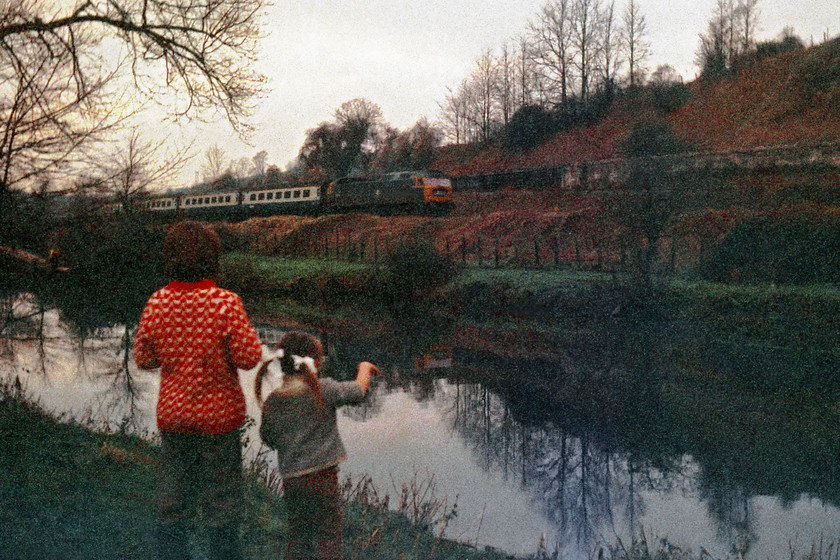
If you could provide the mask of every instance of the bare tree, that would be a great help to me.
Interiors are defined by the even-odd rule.
[[[205,160],[202,166],[203,175],[205,180],[213,180],[222,176],[226,168],[226,152],[217,144],[212,144],[205,152]]]
[[[343,162],[344,174],[353,170],[364,171],[372,159],[381,141],[385,123],[380,106],[364,98],[357,98],[342,104],[335,112],[335,119],[338,130]]]
[[[530,25],[532,39],[533,51],[533,58],[542,75],[546,87],[554,91],[559,91],[559,99],[555,96],[549,96],[557,102],[564,103],[567,98],[571,82],[572,53],[571,0],[550,0],[542,9],[536,22]]]
[[[516,101],[517,97],[515,89],[517,84],[516,73],[516,60],[509,43],[505,42],[499,55],[496,59],[497,71],[496,92],[502,124],[506,125],[517,108]]]
[[[760,11],[758,7],[759,0],[740,0],[736,9],[736,13],[739,23],[739,28],[741,32],[741,52],[744,53],[755,47],[755,37],[758,26],[758,22],[760,15]]]
[[[38,185],[72,165],[79,158],[81,149],[109,128],[111,114],[105,87],[113,75],[102,71],[88,74],[82,82],[74,72],[76,61],[70,53],[56,50],[47,42],[30,40],[14,35],[4,38],[0,35],[0,196],[7,189]],[[0,31],[10,17],[8,13],[0,12]]]
[[[442,134],[441,130],[431,124],[425,119],[420,119],[413,127],[405,131],[389,128],[384,136],[384,140],[376,156],[374,167],[379,171],[415,170],[428,168],[434,161],[436,148],[440,145]]]
[[[299,159],[305,170],[317,170],[333,178],[355,172],[364,172],[372,161],[384,133],[387,129],[379,106],[364,98],[357,98],[344,103],[335,111],[335,122],[321,124],[307,132],[307,136],[299,153]]]
[[[164,140],[152,141],[144,139],[140,132],[133,130],[123,142],[114,145],[113,153],[108,157],[103,159],[104,163],[99,167],[100,175],[97,184],[120,203],[124,209],[131,210],[137,197],[146,192],[167,186],[178,174],[189,157],[187,148],[172,149],[167,146]]]
[[[739,57],[753,47],[755,31],[758,25],[758,0],[717,0],[713,16],[709,22],[707,31],[700,36],[700,43],[697,58],[704,75],[714,75],[735,68],[736,62]]]
[[[498,70],[492,53],[488,48],[476,62],[471,78],[472,86],[472,94],[469,105],[469,118],[474,125],[481,141],[488,141],[491,137],[495,127],[498,122],[497,115],[497,99],[495,94],[498,90]]]
[[[267,158],[268,158],[268,151],[262,150],[254,155],[252,159],[253,164],[253,168],[257,174],[261,176],[265,174]]]
[[[601,60],[599,67],[605,87],[610,88],[614,87],[617,77],[618,71],[622,63],[620,51],[620,35],[617,25],[615,10],[615,0],[609,0],[609,4],[605,8],[600,17],[600,42],[599,51]]]
[[[239,178],[245,178],[250,174],[253,168],[252,165],[252,161],[246,157],[241,157],[231,162],[228,168],[228,172],[232,177]]]
[[[264,81],[252,68],[259,33],[258,20],[265,0],[79,0],[75,2],[45,2],[37,0],[22,0],[0,3],[0,133],[4,175],[0,190],[60,167],[79,154],[89,140],[127,114],[116,110],[130,102],[128,95],[120,99],[106,96],[105,86],[110,82],[137,93],[138,106],[151,99],[163,102],[172,117],[197,117],[208,109],[220,109],[239,132],[248,131],[241,118],[249,114],[250,102]]]
[[[574,53],[573,63],[577,71],[578,83],[581,100],[586,101],[591,87],[590,83],[599,45],[599,34],[601,30],[599,22],[600,12],[600,0],[573,0],[571,16],[571,36]]]
[[[536,66],[533,59],[533,48],[529,38],[524,35],[519,38],[518,48],[516,52],[516,68],[515,75],[517,79],[517,85],[516,89],[518,97],[517,102],[518,107],[522,107],[533,103],[536,99],[536,94],[539,89],[539,77]]]
[[[439,104],[440,118],[442,128],[445,138],[457,144],[467,140],[466,101],[463,94],[466,89],[466,81],[464,81],[457,92],[449,88],[444,102]]]
[[[647,23],[636,0],[628,0],[623,16],[623,47],[627,58],[629,77],[629,84],[631,88],[641,84],[642,77],[646,71],[645,65],[649,55],[649,44],[647,40]]]

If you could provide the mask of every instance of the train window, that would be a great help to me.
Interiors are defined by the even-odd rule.
[[[210,204],[210,197],[205,197],[204,199],[204,203],[206,204]]]
[[[285,191],[284,194],[284,198],[287,199],[291,198],[291,191]]]
[[[211,203],[215,204],[217,201],[217,196],[216,198],[215,196],[211,198]]]
[[[225,201],[229,203],[230,201],[231,203],[231,195],[227,195]]]
[[[266,195],[266,199],[268,200],[272,200],[274,195],[274,193],[272,192],[268,192]]]
[[[303,198],[309,198],[310,196],[310,190],[308,189],[304,189],[303,192]]]

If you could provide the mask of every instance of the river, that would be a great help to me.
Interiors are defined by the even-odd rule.
[[[662,396],[640,396],[642,406],[630,406],[602,415],[599,406],[613,410],[615,402],[570,406],[561,394],[573,386],[570,371],[589,376],[587,383],[599,385],[598,371],[629,370],[634,359],[604,364],[604,358],[564,353],[562,360],[518,358],[512,348],[481,352],[439,344],[423,352],[386,350],[367,342],[319,332],[326,339],[334,377],[347,377],[358,359],[369,358],[384,369],[365,405],[343,409],[338,423],[349,454],[340,471],[356,480],[368,475],[376,489],[396,501],[402,489],[440,507],[437,516],[457,506],[457,515],[446,525],[445,536],[517,554],[533,554],[541,542],[549,552],[559,550],[564,558],[590,558],[600,546],[628,545],[642,534],[653,547],[661,539],[698,555],[704,549],[716,558],[785,559],[806,554],[814,544],[840,546],[837,463],[819,466],[820,441],[788,447],[789,453],[778,453],[776,432],[758,427],[721,426],[722,438],[696,436],[706,419],[677,423],[670,407],[653,404]],[[4,304],[14,314],[31,318],[6,325],[0,343],[0,372],[18,379],[47,409],[153,436],[157,375],[137,369],[125,353],[125,328],[113,327],[82,337],[54,309],[40,314],[30,301],[21,298]],[[739,438],[746,434],[757,446],[754,460],[729,455],[727,437]],[[248,459],[271,461],[252,426],[249,435]],[[259,410],[250,397],[254,371],[240,373],[250,413],[258,426]],[[264,342],[276,340],[286,329],[279,325],[259,325]],[[555,378],[565,378],[564,384],[552,385]],[[719,355],[707,363],[726,361]],[[836,409],[824,418],[836,419]],[[744,444],[732,441],[733,450]]]

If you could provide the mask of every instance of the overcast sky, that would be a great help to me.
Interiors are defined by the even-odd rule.
[[[214,143],[222,146],[230,159],[252,156],[262,149],[268,151],[268,163],[284,168],[298,154],[307,130],[332,119],[334,111],[344,102],[361,96],[381,106],[385,121],[400,129],[410,128],[421,116],[436,121],[448,87],[454,90],[469,76],[482,53],[522,36],[546,0],[312,0],[305,2],[275,0],[268,17],[259,70],[269,78],[268,90],[253,120],[256,130],[249,146],[237,140],[224,122],[199,132],[184,128],[183,134],[198,136],[195,146],[200,155],[194,160],[188,181],[200,167],[204,150]],[[650,69],[669,63],[687,82],[694,79],[697,72],[695,61],[699,34],[706,30],[717,0],[638,0],[651,44]],[[757,35],[760,40],[776,38],[787,25],[807,44],[840,34],[840,3],[836,0],[759,0],[760,24]],[[624,0],[616,0],[617,10],[624,10]]]

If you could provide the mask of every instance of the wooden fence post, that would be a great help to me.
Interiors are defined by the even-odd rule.
[[[677,239],[678,239],[676,235],[672,235],[671,238],[670,270],[671,274],[674,274],[676,269],[676,251]]]
[[[466,266],[467,260],[467,249],[465,236],[462,236],[462,242],[461,246],[462,260],[463,265]]]

